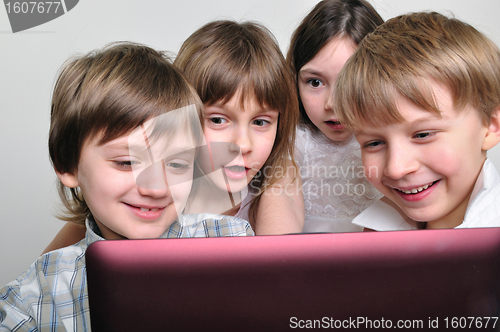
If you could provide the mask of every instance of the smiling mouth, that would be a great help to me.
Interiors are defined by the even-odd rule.
[[[400,190],[402,189],[394,188],[394,189],[405,194],[412,195],[418,194],[419,193],[431,187],[436,184],[439,180],[430,183],[423,186],[418,187],[407,190]]]
[[[141,211],[145,212],[154,211],[152,212],[159,210],[159,208],[148,209],[144,208],[141,207],[141,209],[140,207]]]
[[[136,206],[129,204],[125,203],[125,204],[130,206],[131,207],[138,209],[139,209],[143,212],[153,212],[164,209],[164,207],[158,208],[147,208]]]

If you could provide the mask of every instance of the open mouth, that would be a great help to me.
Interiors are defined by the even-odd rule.
[[[145,212],[154,211],[152,212],[159,210],[159,208],[148,209],[144,208],[141,207],[140,210],[144,212]]]
[[[343,130],[344,128],[344,126],[340,121],[336,120],[329,120],[324,123],[330,128],[334,130]]]
[[[247,174],[247,168],[243,166],[235,165],[231,166],[227,166],[223,167],[224,173],[228,178],[235,180],[240,180],[246,178]]]
[[[402,190],[397,188],[393,188],[405,194],[410,195],[414,195],[426,190],[436,184],[439,180],[438,180],[431,183],[421,186],[407,190]]]
[[[163,207],[161,208],[147,208],[136,206],[130,204],[124,203],[127,205],[131,207],[136,209],[140,209],[140,211],[145,212],[156,212],[156,211],[164,209]]]
[[[226,166],[223,168],[232,172],[243,172],[247,169],[243,166]]]

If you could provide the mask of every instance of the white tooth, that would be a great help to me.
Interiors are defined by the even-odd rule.
[[[400,191],[406,194],[414,194],[422,191],[426,189],[430,186],[432,185],[432,183],[420,187],[414,188],[410,190],[401,190],[400,188]]]
[[[148,212],[146,211],[150,211],[150,209],[142,208],[143,207],[139,208],[142,210],[140,211]]]
[[[159,208],[155,208],[151,209],[151,211],[157,211],[158,209]]]

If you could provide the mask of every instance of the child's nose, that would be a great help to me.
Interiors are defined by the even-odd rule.
[[[141,195],[157,198],[168,196],[170,192],[167,179],[164,162],[161,160],[156,162],[142,171],[137,177],[136,182],[139,191]]]
[[[325,102],[325,110],[333,110],[333,91],[330,91],[326,97]]]
[[[245,129],[241,129],[236,132],[233,138],[233,142],[232,143],[236,144],[239,148],[241,154],[245,154],[251,151],[252,151],[253,146],[252,145],[252,140],[250,136],[250,133]]]
[[[417,171],[419,167],[419,163],[413,151],[410,149],[402,147],[396,147],[388,150],[386,164],[384,170],[384,175],[393,179],[400,179],[409,174]]]

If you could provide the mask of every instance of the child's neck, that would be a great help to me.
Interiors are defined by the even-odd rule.
[[[233,207],[221,214],[231,216],[235,216],[238,212],[240,210],[241,202],[238,204],[237,204]]]
[[[447,215],[442,218],[435,220],[426,223],[425,229],[450,229],[454,228],[458,226],[463,222],[468,204],[469,200],[469,196],[467,196],[457,209],[453,210],[450,214]]]

